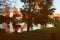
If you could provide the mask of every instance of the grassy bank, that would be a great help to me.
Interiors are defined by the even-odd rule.
[[[33,31],[28,32],[16,33],[7,33],[3,31],[0,32],[0,40],[60,40],[60,29],[56,28],[44,28],[46,29],[42,29]]]

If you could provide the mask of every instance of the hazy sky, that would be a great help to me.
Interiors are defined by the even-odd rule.
[[[53,13],[60,13],[60,0],[54,0],[53,6],[54,5],[53,7],[56,8],[55,12]],[[21,8],[23,4],[20,0],[14,0],[16,1],[15,5],[14,3],[11,3],[17,7],[17,8]]]
[[[60,0],[54,0],[54,6],[56,9],[55,13],[60,13]]]

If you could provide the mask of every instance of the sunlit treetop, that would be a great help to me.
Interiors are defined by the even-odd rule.
[[[13,12],[14,14],[18,14],[19,13],[17,8],[14,6]]]

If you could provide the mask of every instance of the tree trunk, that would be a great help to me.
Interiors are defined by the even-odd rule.
[[[31,26],[29,22],[27,24],[27,33],[29,31],[30,27]]]
[[[44,24],[43,23],[42,28],[46,28],[46,24]]]
[[[29,21],[28,20],[27,27],[27,32],[30,31],[30,27],[32,31],[32,23]]]
[[[31,27],[27,25],[27,33],[29,30],[30,28]]]

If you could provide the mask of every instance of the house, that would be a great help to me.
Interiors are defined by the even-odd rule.
[[[50,18],[54,20],[60,21],[60,14],[52,14],[54,15],[49,15]]]

